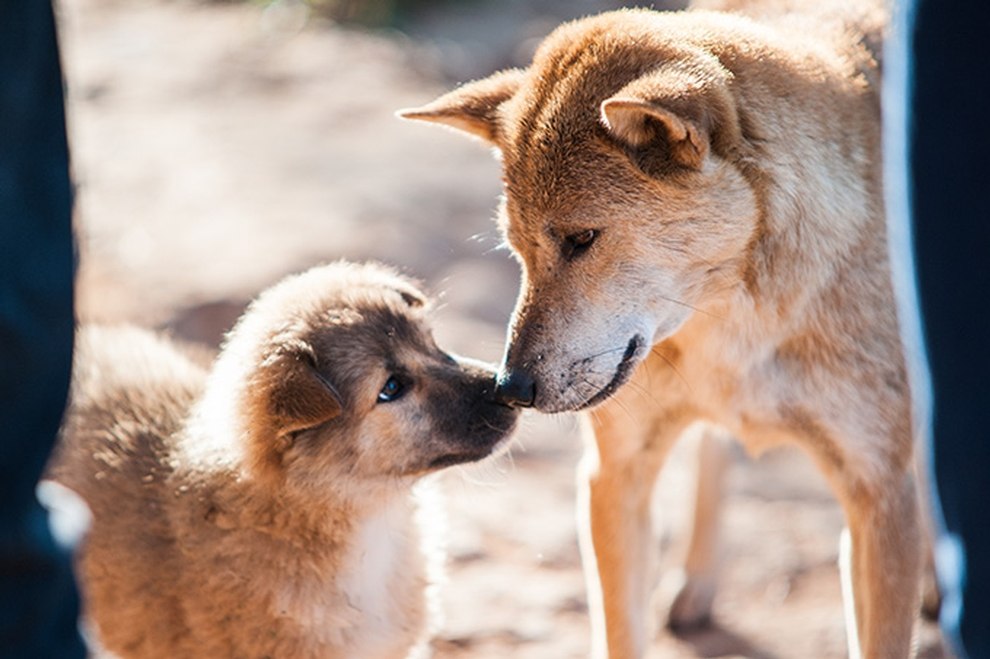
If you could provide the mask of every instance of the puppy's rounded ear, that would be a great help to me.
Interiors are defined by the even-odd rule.
[[[278,345],[262,362],[252,384],[254,402],[252,406],[253,426],[267,429],[266,435],[281,440],[287,439],[292,433],[319,425],[339,416],[343,408],[342,400],[336,389],[318,369],[315,356],[311,346],[301,341],[293,341]]]
[[[487,78],[470,82],[421,107],[401,110],[396,113],[401,118],[438,123],[466,132],[495,146],[499,146],[501,134],[499,115],[499,107],[515,94],[526,74],[522,69],[511,69],[496,73]]]
[[[686,62],[670,63],[631,82],[600,105],[602,124],[617,141],[627,147],[641,165],[649,171],[673,165],[700,170],[713,147],[717,152],[726,150],[740,137],[734,101],[727,86],[731,76],[711,55],[695,55]]]
[[[427,306],[427,299],[418,291],[407,289],[398,289],[398,291],[405,304],[411,308],[416,309],[422,308]]]

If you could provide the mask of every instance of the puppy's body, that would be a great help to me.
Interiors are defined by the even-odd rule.
[[[780,442],[795,442],[810,454],[827,477],[846,511],[851,540],[848,576],[853,596],[847,603],[851,654],[873,657],[906,656],[910,651],[921,555],[913,477],[910,398],[888,267],[882,198],[877,51],[884,17],[876,7],[836,4],[815,16],[779,15],[763,23],[724,13],[620,11],[563,25],[542,44],[528,70],[508,71],[463,87],[405,116],[444,123],[492,142],[502,153],[506,194],[501,221],[508,241],[522,264],[524,281],[513,319],[500,386],[503,399],[550,412],[598,407],[590,418],[596,441],[586,459],[588,520],[583,539],[598,650],[616,658],[637,657],[644,651],[650,526],[648,507],[653,482],[673,441],[695,420],[713,421],[756,451]],[[699,521],[683,587],[674,605],[673,620],[703,618],[711,602],[714,485],[699,487]]]
[[[49,476],[80,493],[94,512],[93,526],[79,561],[87,617],[107,650],[122,657],[405,657],[423,648],[430,622],[429,586],[437,577],[438,545],[426,522],[434,515],[427,483],[415,484],[419,476],[443,465],[484,457],[511,428],[513,415],[491,402],[492,374],[454,361],[435,347],[421,318],[422,298],[407,282],[375,269],[339,265],[311,271],[267,291],[240,321],[210,373],[164,339],[139,330],[91,328],[81,331],[71,407]],[[392,401],[375,398],[392,373],[401,373],[406,391]]]

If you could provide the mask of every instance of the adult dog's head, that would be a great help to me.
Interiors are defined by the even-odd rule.
[[[645,11],[620,11],[564,25],[546,39],[527,70],[508,70],[463,86],[418,109],[402,111],[399,116],[444,124],[467,132],[495,146],[502,155],[505,193],[499,219],[506,239],[522,265],[522,287],[515,311],[498,390],[504,401],[549,412],[580,409],[600,403],[623,384],[654,344],[678,331],[697,307],[742,280],[746,250],[755,235],[758,212],[753,190],[740,169],[741,124],[733,93],[734,78],[710,47],[711,31],[679,16]]]
[[[427,319],[427,301],[411,282],[380,266],[340,263],[318,267],[283,281],[259,295],[232,331],[214,369],[200,414],[202,421],[233,433],[248,471],[276,486],[316,493],[345,482],[396,483],[454,464],[486,458],[514,428],[517,412],[494,401],[495,369],[447,354],[435,344]]]

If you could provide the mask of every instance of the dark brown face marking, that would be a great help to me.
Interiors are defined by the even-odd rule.
[[[428,391],[425,397],[424,412],[432,421],[439,439],[450,448],[442,455],[432,461],[432,466],[440,466],[479,459],[487,455],[499,440],[511,431],[515,423],[517,414],[510,408],[495,402],[495,375],[493,371],[472,366],[466,366],[455,362],[449,365],[432,368],[427,371]]]

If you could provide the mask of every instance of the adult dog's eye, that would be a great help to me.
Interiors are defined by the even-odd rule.
[[[378,402],[391,402],[400,398],[406,392],[406,384],[395,375],[389,377],[378,395]]]
[[[589,249],[599,235],[599,231],[595,229],[587,229],[582,231],[566,236],[562,246],[562,250],[565,258],[570,259],[577,257]]]

